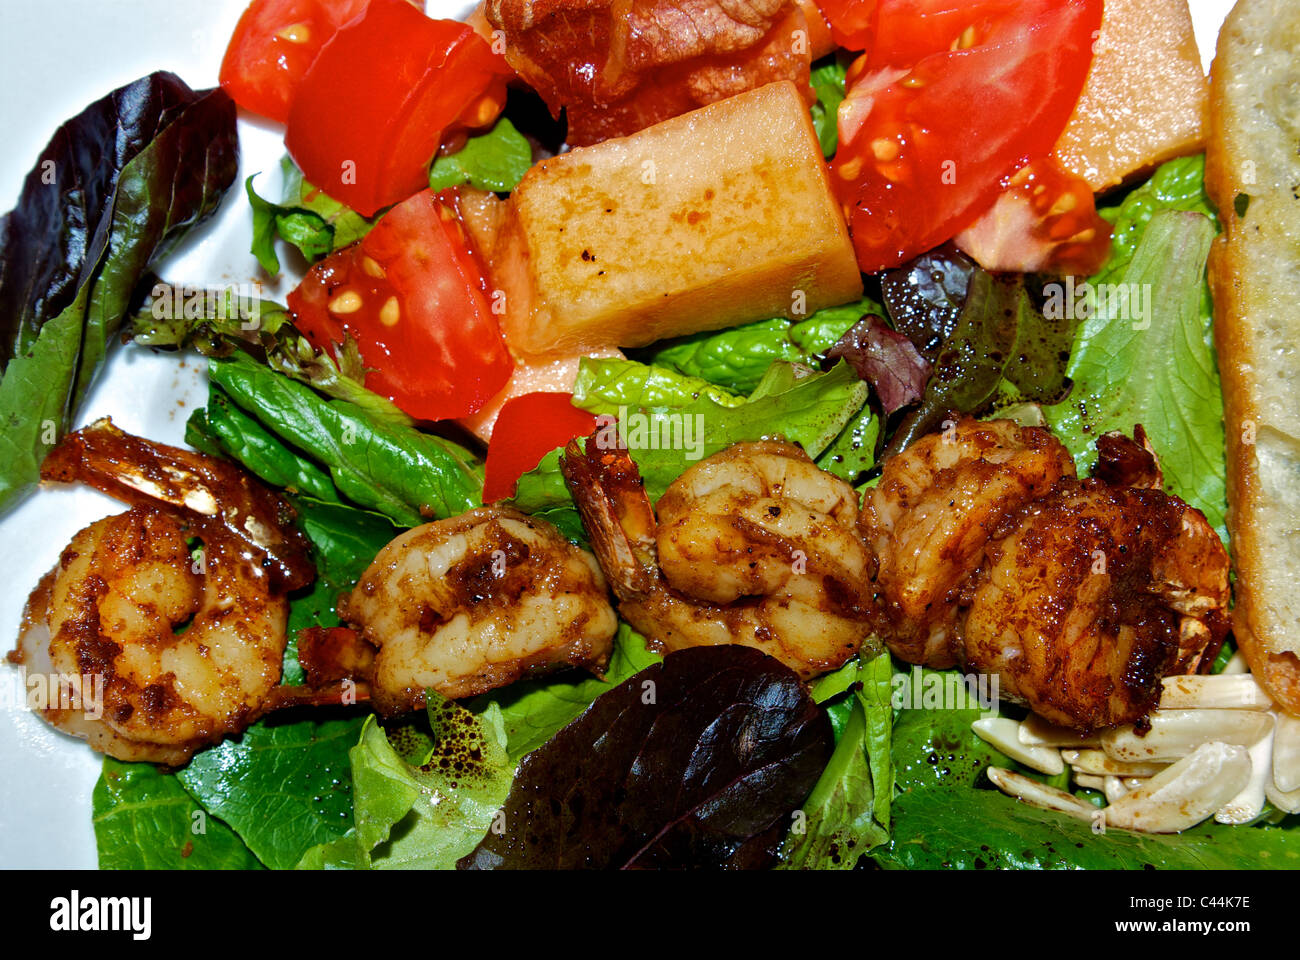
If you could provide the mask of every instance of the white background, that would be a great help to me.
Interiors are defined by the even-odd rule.
[[[0,154],[0,211],[13,207],[25,176],[55,128],[111,89],[158,69],[174,70],[194,88],[214,86],[222,53],[246,0],[0,0],[0,126],[5,142]],[[96,866],[90,796],[100,768],[100,757],[80,742],[56,733],[23,707],[19,671],[0,665],[0,867],[92,867]],[[115,350],[79,418],[79,425],[108,414],[126,431],[165,442],[180,443],[189,411],[207,400],[199,361],[129,347]],[[75,532],[93,520],[121,509],[114,501],[87,488],[41,489],[0,520],[0,652],[12,648],[26,596]],[[260,170],[267,173],[256,182],[264,196],[278,197],[276,173],[283,150],[280,127],[240,117],[242,170],[219,215],[158,271],[168,280],[209,286],[258,280],[257,265],[248,252],[251,218],[241,190],[243,178]],[[1207,69],[1218,27],[1231,0],[1190,0]],[[461,16],[468,7],[462,0],[431,0],[430,13]]]

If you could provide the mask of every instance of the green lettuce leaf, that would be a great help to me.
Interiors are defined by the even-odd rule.
[[[1144,427],[1160,459],[1167,489],[1204,512],[1211,524],[1222,531],[1226,509],[1226,471],[1222,397],[1212,337],[1212,323],[1204,270],[1216,226],[1205,214],[1161,209],[1150,216],[1129,259],[1121,258],[1089,283],[1096,292],[1125,291],[1138,308],[1127,307],[1119,297],[1099,296],[1096,312],[1083,320],[1068,370],[1075,389],[1065,402],[1043,408],[1048,422],[1075,457],[1080,474],[1089,472],[1096,458],[1095,437],[1114,429],[1130,434],[1137,423]]]
[[[401,532],[386,516],[334,503],[328,503],[299,497],[294,499],[301,527],[312,543],[318,576],[309,589],[291,598],[288,622],[289,642],[285,653],[282,682],[289,685],[303,683],[304,675],[297,658],[297,644],[300,631],[310,627],[333,627],[341,624],[336,612],[338,594],[352,588],[380,550]]]
[[[532,150],[528,141],[507,118],[501,117],[492,129],[480,135],[468,138],[463,147],[456,153],[437,157],[430,168],[429,185],[435,192],[467,183],[480,190],[504,193],[512,191],[532,164]]]
[[[788,833],[781,851],[781,869],[852,869],[863,854],[888,840],[894,780],[890,753],[893,712],[891,704],[892,663],[888,654],[881,653],[864,663],[852,660],[854,690],[831,715],[838,728],[836,750],[802,809],[805,817]],[[825,685],[825,677],[814,689],[814,698],[839,684]]]
[[[349,770],[349,751],[358,741],[364,720],[361,716],[343,719],[309,720],[288,723],[271,720],[258,721],[236,739],[227,740],[200,753],[174,776],[187,792],[210,813],[232,829],[261,862],[272,869],[292,869],[310,847],[335,840],[347,833],[352,821],[352,785]]]
[[[645,364],[624,360],[597,360],[585,376],[580,372],[581,392],[575,392],[574,406],[608,411],[611,395],[634,395],[645,384],[653,384],[654,408],[636,411],[637,418],[604,425],[609,443],[627,445],[653,501],[658,499],[681,473],[693,464],[735,443],[779,436],[799,444],[816,460],[845,430],[865,406],[869,389],[843,361],[824,374],[786,363],[774,363],[749,397],[740,403],[731,395],[696,391],[697,381],[682,380],[679,389],[671,388],[671,371],[648,371]],[[521,476],[513,501],[525,513],[572,505],[559,468],[559,448],[545,455],[535,469]],[[584,357],[583,368],[594,362]],[[603,384],[615,384],[607,392]]]
[[[778,318],[755,322],[733,329],[698,334],[664,343],[636,353],[638,359],[685,375],[702,379],[737,393],[748,394],[754,390],[774,361],[796,362],[813,365],[865,314],[880,314],[882,309],[869,297],[859,302],[821,310],[800,321]]]
[[[354,801],[354,828],[342,838],[307,851],[299,864],[301,868],[453,869],[457,859],[472,850],[487,830],[509,791],[514,769],[506,754],[506,737],[499,708],[492,704],[477,714],[428,690],[427,731],[410,723],[387,733],[373,717],[366,721],[360,741],[350,752]]]
[[[573,404],[594,414],[618,416],[621,410],[642,411],[679,410],[703,396],[724,407],[735,407],[745,402],[745,398],[700,378],[678,373],[662,367],[621,359],[582,358],[573,391]]]
[[[816,459],[817,465],[822,469],[853,484],[874,468],[876,461],[876,448],[883,429],[881,419],[868,402],[824,451]]]
[[[244,297],[233,290],[197,290],[160,283],[153,288],[153,295],[135,315],[131,337],[137,343],[154,348],[193,349],[207,358],[224,358],[243,352],[274,369],[333,398],[354,403],[372,417],[396,424],[409,425],[415,421],[388,399],[365,388],[365,370],[356,341],[347,334],[336,352],[319,350],[292,325],[287,309],[270,301]]]
[[[1030,807],[990,787],[983,772],[992,764],[1064,787],[1064,778],[1047,778],[1013,761],[974,735],[970,724],[982,715],[977,706],[966,709],[914,709],[915,702],[924,702],[925,693],[904,694],[892,735],[892,757],[898,791],[891,806],[892,830],[889,842],[868,854],[882,867],[916,869],[1024,868],[1029,869],[1227,869],[1300,867],[1300,832],[1295,828],[1296,816],[1284,825],[1231,826],[1207,822],[1178,835],[1138,834],[1116,829],[1094,834],[1092,824],[1061,814]],[[907,675],[917,690],[927,691],[935,679],[945,682],[960,675],[955,671],[938,672],[912,668]]]
[[[107,757],[92,796],[94,828],[100,869],[258,869],[261,863],[230,828],[206,813],[173,776],[148,763],[124,763]]]
[[[368,219],[328,196],[305,180],[290,158],[286,156],[282,161],[284,187],[282,202],[277,204],[263,198],[254,191],[253,183],[256,173],[245,180],[245,191],[253,212],[253,235],[251,251],[267,273],[274,276],[280,272],[279,259],[275,249],[276,238],[282,239],[297,248],[309,264],[362,238],[379,218]]]
[[[617,428],[638,466],[650,498],[657,501],[672,482],[693,463],[710,456],[735,443],[780,436],[803,447],[815,459],[836,439],[866,402],[869,389],[843,361],[826,373],[810,373],[787,363],[774,363],[744,404],[724,406],[705,395],[670,413],[652,413],[633,424],[618,423]],[[655,444],[653,438],[672,435],[670,418],[680,418],[677,423],[696,425],[691,449],[675,449],[673,444]]]
[[[430,722],[406,721],[383,728],[372,719],[367,723],[360,743],[351,753],[356,824],[345,836],[307,851],[298,866],[313,869],[407,868],[449,869],[482,838],[511,785],[518,760],[551,739],[562,728],[582,713],[597,697],[661,658],[647,649],[644,639],[625,625],[620,625],[609,667],[603,679],[572,674],[522,681],[476,698],[459,708],[430,692]],[[444,754],[463,757],[466,737],[481,749],[468,784],[443,771],[439,762]]]
[[[325,400],[310,389],[243,355],[209,361],[209,377],[241,408],[289,446],[304,453],[326,469],[340,493],[358,505],[383,513],[401,526],[414,526],[429,520],[458,515],[481,504],[483,465],[475,456],[455,443],[407,426],[379,420],[355,404],[339,400]]]
[[[845,96],[846,67],[839,58],[833,56],[820,61],[811,69],[810,80],[817,98],[811,109],[812,119],[824,156],[830,159],[836,152],[838,143],[837,122],[837,111]]]
[[[211,387],[207,408],[196,408],[187,423],[186,440],[190,445],[207,453],[220,453],[240,463],[270,485],[292,494],[302,494],[325,502],[338,502],[339,496],[327,473],[305,458],[298,455],[235,405],[217,387]]]

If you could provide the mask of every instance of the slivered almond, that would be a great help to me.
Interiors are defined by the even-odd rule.
[[[1266,788],[1271,776],[1273,744],[1272,731],[1248,749],[1251,770],[1246,786],[1215,813],[1216,822],[1230,824],[1243,824],[1255,819],[1262,812],[1265,801]]]
[[[1278,789],[1274,783],[1270,782],[1265,786],[1265,793],[1267,800],[1280,810],[1289,813],[1300,813],[1300,790],[1285,792]]]
[[[1300,719],[1279,712],[1275,714],[1276,726],[1273,749],[1272,772],[1272,779],[1278,790],[1284,793],[1300,791]]]
[[[1085,735],[1075,730],[1053,724],[1036,714],[1030,713],[1019,725],[1018,738],[1021,743],[1027,746],[1046,746],[1059,748],[1100,747],[1100,741],[1096,735]]]
[[[1273,720],[1270,714],[1251,710],[1229,709],[1183,709],[1179,710],[1158,710],[1150,716],[1151,730],[1144,736],[1137,735],[1131,725],[1109,730],[1102,734],[1102,749],[1113,759],[1129,762],[1173,761],[1189,755],[1201,744],[1214,741],[1244,747],[1252,746],[1273,728]]]
[[[1114,803],[1129,793],[1129,788],[1122,778],[1114,776],[1107,776],[1103,778],[1103,791],[1107,798],[1108,803]]]
[[[1098,808],[1064,791],[1002,768],[990,767],[987,772],[989,779],[1003,792],[1034,806],[1064,813],[1089,822],[1098,814]]]
[[[1159,709],[1205,709],[1203,708],[1269,710],[1273,707],[1273,700],[1249,673],[1228,675],[1190,675],[1165,677]]]
[[[972,722],[972,730],[982,739],[1013,759],[1045,774],[1056,775],[1064,772],[1064,764],[1059,750],[1050,747],[1030,746],[1021,743],[1018,737],[1019,722],[1001,717],[987,717]]]
[[[1091,749],[1071,750],[1062,750],[1063,760],[1079,773],[1097,776],[1148,777],[1160,772],[1167,767],[1168,763],[1143,761],[1135,762],[1115,760],[1100,749]]]
[[[1190,828],[1208,817],[1239,793],[1250,779],[1251,763],[1246,747],[1216,742],[1201,744],[1188,755],[1105,809],[1106,823],[1110,826],[1150,833],[1174,833]]]

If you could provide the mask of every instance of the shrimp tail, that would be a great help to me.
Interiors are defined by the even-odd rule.
[[[226,535],[268,557],[272,588],[285,593],[308,584],[316,577],[308,540],[296,526],[296,509],[285,499],[236,466],[219,459],[149,441],[123,432],[106,417],[64,437],[49,453],[41,467],[41,480],[86,483],[128,504],[154,507],[163,506],[181,512],[202,530]]]
[[[600,450],[595,436],[586,437],[585,450],[581,439],[570,440],[561,458],[561,469],[591,541],[592,548],[616,595],[623,601],[644,599],[655,589],[660,579],[655,546],[656,519],[637,466],[624,449]]]
[[[1092,475],[1113,487],[1130,487],[1158,490],[1163,488],[1163,474],[1158,457],[1142,425],[1136,424],[1132,439],[1119,431],[1111,431],[1097,438],[1098,460]]]

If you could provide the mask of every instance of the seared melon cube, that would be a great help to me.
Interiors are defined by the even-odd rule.
[[[861,278],[841,210],[832,195],[825,166],[805,103],[794,84],[785,80],[721,101],[626,136],[539,162],[516,187],[495,258],[496,280],[506,291],[505,332],[513,351],[534,356],[576,353],[603,346],[636,347],[666,338],[778,316],[799,317],[861,296]]]
[[[1085,179],[1095,192],[1105,190],[1168,159],[1200,151],[1204,142],[1203,117],[1207,104],[1208,90],[1186,0],[1106,0],[1093,63],[1078,104],[1055,149],[1061,166]]]

